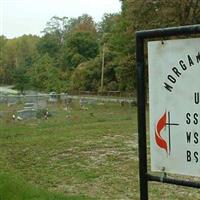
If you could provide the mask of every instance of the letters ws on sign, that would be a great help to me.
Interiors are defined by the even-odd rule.
[[[162,171],[179,174],[196,176],[200,176],[200,95],[200,38],[194,38],[190,39],[183,39],[160,41],[154,41],[148,42],[149,84],[150,134],[151,158],[151,167],[152,171]]]

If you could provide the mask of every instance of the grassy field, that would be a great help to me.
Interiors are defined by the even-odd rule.
[[[137,137],[136,114],[136,108],[126,105],[122,107],[118,104],[108,104],[104,105],[89,105],[87,110],[80,110],[78,105],[74,105],[70,114],[64,111],[63,107],[58,108],[53,116],[47,120],[42,119],[23,121],[12,121],[9,113],[5,118],[0,120],[0,200],[69,200],[101,199],[121,200],[130,199],[139,200],[138,171],[138,158]],[[200,199],[200,191],[196,189],[187,188],[155,183],[149,184],[150,199],[155,200],[184,200],[182,199],[195,200]],[[9,109],[1,106],[1,110]],[[10,108],[11,110],[17,108]]]

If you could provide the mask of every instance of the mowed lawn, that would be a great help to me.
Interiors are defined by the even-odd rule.
[[[128,199],[139,200],[138,167],[137,126],[136,107],[130,107],[128,104],[122,107],[118,104],[113,104],[109,103],[104,105],[88,105],[88,110],[80,110],[78,104],[73,105],[70,113],[64,110],[62,106],[57,107],[52,117],[47,120],[42,119],[22,121],[12,121],[8,113],[6,118],[0,119],[0,200],[64,200],[68,199],[72,200],[99,199],[123,200]],[[200,190],[157,183],[149,184],[150,199],[155,200],[184,200],[182,199],[195,200],[200,199]],[[1,106],[1,110],[9,110]],[[15,108],[8,108],[11,110]]]

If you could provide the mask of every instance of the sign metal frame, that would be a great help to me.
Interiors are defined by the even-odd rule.
[[[139,155],[139,167],[140,189],[140,200],[148,200],[148,182],[152,181],[155,182],[160,182],[169,184],[173,184],[183,186],[196,188],[200,188],[200,182],[196,182],[192,181],[184,180],[169,178],[165,176],[161,177],[152,175],[148,173],[147,166],[147,150],[146,119],[146,89],[145,66],[145,55],[144,48],[145,40],[150,40],[150,39],[167,37],[180,36],[185,36],[194,35],[200,34],[200,24],[195,25],[176,27],[170,28],[158,29],[139,31],[136,32],[136,56],[137,78],[137,95],[138,117],[138,133]]]

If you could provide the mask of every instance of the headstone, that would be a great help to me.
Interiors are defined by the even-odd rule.
[[[27,119],[36,118],[37,112],[37,110],[33,109],[27,109],[23,110],[17,111],[17,117],[21,118],[22,119]]]

